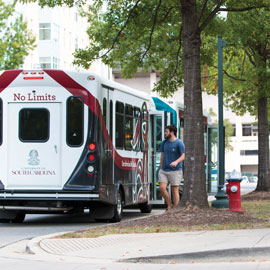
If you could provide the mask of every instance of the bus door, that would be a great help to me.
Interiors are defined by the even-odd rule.
[[[160,163],[161,153],[159,149],[161,143],[163,139],[164,129],[164,124],[163,113],[161,112],[154,112],[150,114],[151,132],[151,137],[150,135],[151,140],[150,145],[150,156],[151,160],[150,163],[151,165],[149,169],[150,175],[150,197],[153,205],[154,204],[164,204],[164,200],[161,195],[159,188],[158,178],[158,174],[160,167]]]
[[[216,126],[209,126],[208,124],[208,128],[207,133],[208,134],[207,139],[208,146],[207,147],[207,187],[208,193],[211,193],[216,194],[218,189],[218,179],[217,175],[218,159],[218,127]]]
[[[112,144],[110,145],[106,142],[105,138],[106,134],[106,132],[109,136],[108,140],[112,140],[110,141],[113,142],[113,124],[114,126],[113,119],[114,104],[113,99],[113,88],[110,88],[106,86],[102,86],[102,111],[103,119],[106,129],[107,130],[103,130],[102,149],[102,184],[113,184],[114,182],[114,168],[113,164],[114,158],[114,153],[112,150]]]
[[[61,175],[61,140],[61,103],[8,103],[8,123],[7,127],[8,131],[7,159],[8,163],[7,170],[7,189],[57,189],[62,188]]]

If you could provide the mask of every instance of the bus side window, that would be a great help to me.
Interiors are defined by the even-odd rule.
[[[106,122],[107,112],[107,101],[105,97],[103,100],[103,120],[105,124],[106,127],[107,122],[106,124],[107,120]]]
[[[115,127],[116,131],[115,134],[116,148],[121,149],[123,149],[124,141],[124,104],[120,102],[117,101],[116,104],[116,120]]]
[[[172,125],[176,125],[176,123],[174,123],[174,113],[171,112],[170,115],[170,124]]]
[[[125,107],[125,149],[128,150],[132,150],[133,131],[133,107],[130,105],[126,104]]]
[[[181,117],[180,120],[180,139],[183,140],[184,140],[184,118]]]
[[[84,124],[84,112],[83,99],[80,97],[75,97],[73,96],[68,98],[67,103],[67,126],[66,137],[67,143],[69,146],[73,146],[77,147],[82,145],[83,144]]]
[[[110,126],[109,128],[111,141],[113,141],[113,135],[112,137],[113,133],[113,103],[111,99],[110,101]]]
[[[3,123],[3,109],[2,100],[0,97],[0,145],[2,144],[3,132],[3,125],[2,127]]]
[[[144,152],[148,150],[148,142],[147,144],[148,136],[148,113],[147,108],[145,102],[142,108],[142,129],[141,127],[142,134],[141,132],[142,136],[141,150]]]
[[[140,151],[141,135],[141,113],[140,108],[134,107],[134,111],[133,126],[133,135],[132,144],[133,150],[138,151]]]

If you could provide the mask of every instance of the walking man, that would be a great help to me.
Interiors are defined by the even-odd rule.
[[[179,202],[179,186],[183,175],[182,170],[182,163],[185,158],[185,146],[181,139],[177,139],[177,129],[174,125],[170,125],[165,127],[165,138],[162,142],[160,147],[161,155],[161,168],[158,175],[160,186],[160,190],[163,197],[167,205],[167,210],[169,210],[173,207],[177,206]],[[173,204],[172,204],[169,193],[168,194],[167,188],[168,184],[171,184],[171,188],[173,200]]]

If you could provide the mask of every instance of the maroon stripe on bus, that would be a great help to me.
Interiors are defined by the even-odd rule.
[[[132,166],[134,162],[137,164],[138,160],[137,158],[125,158],[119,155],[115,149],[113,145],[109,135],[102,117],[102,111],[99,103],[97,99],[84,87],[78,83],[62,70],[53,70],[43,69],[49,76],[66,89],[73,95],[78,96],[82,96],[86,105],[87,105],[94,114],[98,117],[99,121],[102,126],[103,134],[105,140],[108,146],[108,148],[112,150],[112,154],[114,158],[114,161],[118,167],[124,170],[134,170],[137,168]]]
[[[22,71],[23,70],[7,70],[9,71],[4,71],[0,77],[0,93],[12,83]]]

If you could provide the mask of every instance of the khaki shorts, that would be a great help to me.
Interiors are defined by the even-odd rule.
[[[161,169],[160,168],[158,175],[159,182],[161,182],[171,184],[171,186],[179,186],[183,176],[183,174],[182,170],[172,171],[170,171],[168,172]]]

